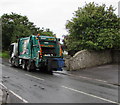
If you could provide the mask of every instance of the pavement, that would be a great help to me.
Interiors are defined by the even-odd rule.
[[[94,80],[104,82],[108,84],[112,84],[115,85],[120,86],[120,82],[118,78],[119,78],[120,72],[119,73],[120,69],[120,65],[116,64],[105,64],[107,65],[103,65],[95,67],[83,69],[78,70],[74,71],[65,70],[67,69],[65,68],[64,67],[63,71],[57,71],[57,73],[61,73],[65,75],[80,77],[81,78]]]

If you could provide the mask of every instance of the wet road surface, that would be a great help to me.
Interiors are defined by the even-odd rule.
[[[100,82],[92,80],[82,78],[54,73],[51,75],[43,73],[37,72],[28,72],[21,69],[10,67],[8,63],[8,65],[2,65],[1,63],[2,69],[3,85],[4,85],[15,95],[25,103],[118,103],[118,86],[113,85],[104,83],[105,82]]]

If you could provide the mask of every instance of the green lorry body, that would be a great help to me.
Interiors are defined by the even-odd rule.
[[[62,70],[63,65],[64,67],[64,62],[62,54],[61,45],[60,47],[59,39],[55,37],[45,36],[40,36],[42,35],[38,36],[32,35],[31,36],[23,38],[19,38],[18,43],[18,61],[17,61],[19,65],[23,65],[21,64],[26,63],[25,66],[29,64],[33,64],[34,63],[35,68],[46,69],[49,71],[58,70]]]

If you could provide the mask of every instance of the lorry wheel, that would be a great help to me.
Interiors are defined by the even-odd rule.
[[[16,57],[15,66],[15,67],[19,67],[18,57],[17,59]]]
[[[28,64],[27,67],[27,71],[31,72],[32,71],[34,70],[32,69],[30,64]]]
[[[11,66],[14,67],[15,66],[15,62],[12,58],[11,60]]]
[[[25,60],[23,60],[22,67],[23,70],[26,70],[26,64]]]
[[[49,74],[53,74],[53,73],[52,69],[50,69],[46,68],[46,72]]]
[[[27,71],[28,71],[32,70],[30,69],[30,65],[28,63],[27,67]]]
[[[50,74],[53,75],[53,71],[51,70],[52,71],[47,71],[49,75]]]
[[[36,69],[35,62],[30,62],[28,61],[27,65],[26,69],[27,67],[27,71],[35,71]]]

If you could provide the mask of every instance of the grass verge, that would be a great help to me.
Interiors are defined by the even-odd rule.
[[[5,52],[0,52],[0,57],[3,58],[9,58],[9,52],[7,51],[3,51]]]

